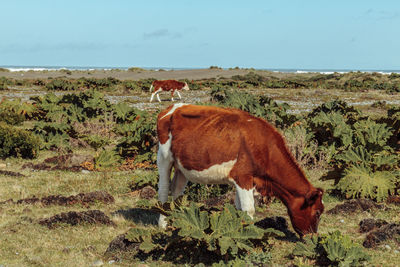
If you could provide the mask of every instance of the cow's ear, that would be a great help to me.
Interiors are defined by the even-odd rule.
[[[323,189],[319,188],[317,188],[307,193],[307,194],[305,198],[305,203],[303,203],[307,206],[311,206],[315,203],[318,198],[318,197],[322,196],[323,192]]]

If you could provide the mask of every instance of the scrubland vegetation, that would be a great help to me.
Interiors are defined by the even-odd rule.
[[[204,91],[206,98],[200,99],[199,104],[238,108],[269,121],[286,137],[287,145],[314,185],[324,188],[325,212],[322,216],[318,234],[299,240],[290,227],[284,206],[276,199],[257,198],[257,213],[255,221],[232,207],[234,196],[229,185],[218,186],[189,184],[183,198],[162,206],[157,202],[157,175],[156,160],[157,142],[155,121],[158,111],[172,102],[154,103],[147,109],[137,109],[127,102],[110,103],[107,95],[138,96],[137,102],[148,102],[148,89],[153,79],[129,80],[84,78],[30,79],[0,78],[0,93],[4,96],[0,104],[0,266],[45,266],[120,265],[145,264],[150,265],[277,266],[396,266],[400,260],[400,159],[400,106],[376,100],[364,111],[350,104],[336,94],[367,92],[397,97],[400,91],[400,74],[383,75],[376,73],[312,74],[277,77],[268,72],[261,75],[254,72],[229,78],[197,80],[185,80],[193,92]],[[294,112],[291,105],[266,95],[265,90],[293,92],[307,100],[307,92],[320,92],[327,99],[321,104],[315,105],[307,111]],[[167,214],[170,225],[165,231],[156,226],[158,213]],[[40,92],[26,100],[14,97],[13,93],[18,90]],[[132,72],[145,71],[134,68]]]

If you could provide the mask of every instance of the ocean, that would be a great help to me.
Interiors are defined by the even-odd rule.
[[[111,70],[115,69],[122,70],[127,70],[131,67],[109,67],[87,66],[13,66],[5,65],[0,67],[1,68],[7,69],[12,72],[41,71],[46,71],[71,70],[79,70],[83,71],[98,70]],[[400,73],[400,70],[394,70],[372,69],[365,70],[361,69],[311,69],[271,68],[254,68],[257,70],[263,70],[275,72],[290,73],[316,73],[327,74],[340,73],[357,72],[357,71],[369,73],[378,73],[390,75],[392,73]],[[182,68],[160,67],[140,67],[148,70],[177,70],[200,69],[205,69],[203,68]]]

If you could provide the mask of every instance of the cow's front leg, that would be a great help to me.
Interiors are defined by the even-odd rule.
[[[237,208],[248,213],[248,214],[252,219],[255,213],[254,198],[254,188],[252,188],[248,190],[243,188],[237,184],[235,182],[236,193],[235,204]]]
[[[180,94],[178,90],[177,93],[179,97],[179,99],[182,99]]]
[[[168,199],[169,187],[170,181],[170,177],[173,161],[172,153],[170,149],[171,145],[171,135],[170,138],[165,144],[159,144],[159,148],[157,156],[157,165],[159,173],[159,179],[158,188],[159,200],[163,205]],[[158,223],[160,227],[165,228],[167,224],[166,220],[164,215],[160,214],[159,221]]]

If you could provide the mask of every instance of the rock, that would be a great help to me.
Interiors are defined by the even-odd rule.
[[[101,260],[95,260],[97,261],[93,262],[91,266],[100,266],[104,265],[104,262]]]

